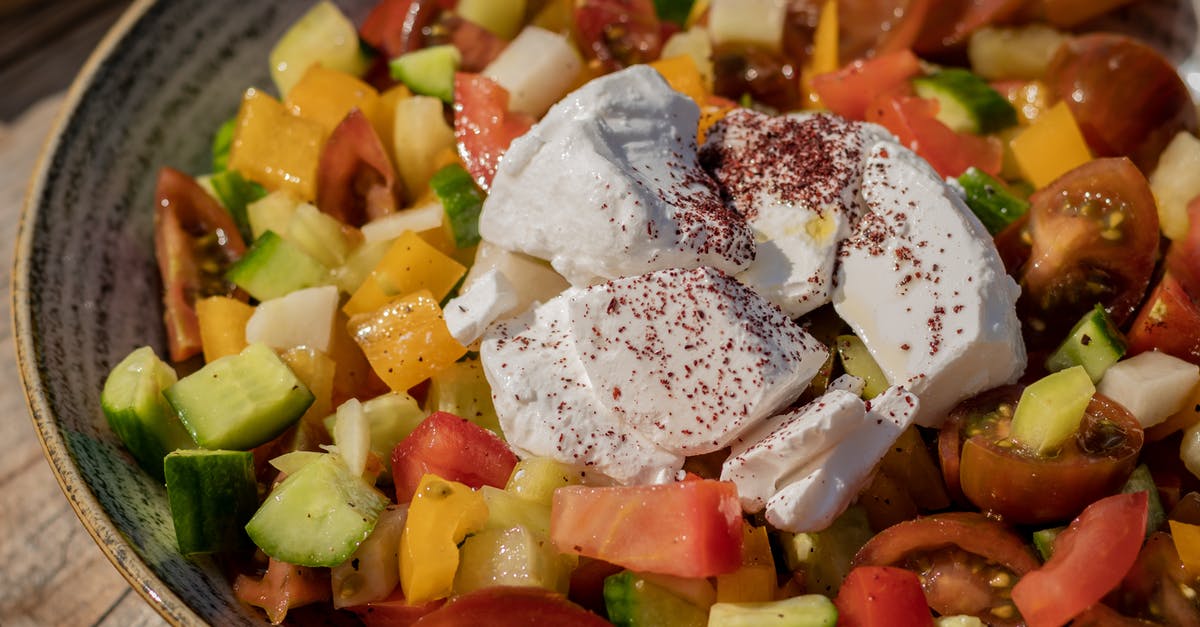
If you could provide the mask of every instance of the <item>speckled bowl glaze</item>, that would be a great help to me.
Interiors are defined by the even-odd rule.
[[[31,185],[21,225],[13,276],[14,324],[19,362],[33,419],[57,478],[90,533],[131,585],[170,622],[180,625],[264,625],[264,617],[236,602],[228,583],[214,562],[185,560],[177,552],[163,487],[140,471],[107,427],[97,400],[107,371],[134,347],[149,343],[165,355],[158,280],[153,257],[152,212],[155,172],[163,164],[199,174],[207,169],[211,131],[235,112],[241,92],[249,85],[268,86],[267,51],[288,25],[311,4],[310,0],[175,0],[159,2],[140,0],[130,9],[94,54],[72,88]],[[1154,34],[1196,92],[1200,90],[1200,66],[1195,44],[1198,0],[1180,3],[1151,0],[1109,22]],[[309,609],[291,614],[288,622],[330,623],[345,619]],[[352,17],[361,18],[373,0],[336,0]]]

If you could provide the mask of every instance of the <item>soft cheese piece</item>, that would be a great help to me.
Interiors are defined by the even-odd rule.
[[[838,244],[851,234],[851,227],[861,213],[858,196],[867,150],[879,142],[892,139],[885,129],[876,125],[849,121],[831,114],[808,114],[773,116],[747,109],[736,109],[711,128],[700,154],[701,165],[715,178],[728,205],[747,219],[757,238],[755,262],[739,277],[794,318],[829,302]]]
[[[766,504],[766,520],[778,529],[795,532],[811,532],[825,529],[840,515],[865,487],[875,467],[904,430],[911,425],[920,405],[917,398],[901,388],[893,387],[866,403],[865,424],[849,438],[839,443],[809,464],[796,478],[773,496]]]
[[[518,304],[518,296],[515,288],[498,269],[492,269],[483,274],[457,297],[449,301],[444,309],[444,319],[451,334],[459,343],[468,346],[478,340],[489,325],[506,314],[513,313]]]
[[[666,451],[630,429],[600,404],[580,362],[571,337],[565,297],[558,297],[516,319],[500,322],[489,329],[481,346],[481,359],[491,388],[494,406],[507,441],[522,457],[534,456],[549,457],[572,466],[599,472],[623,484],[661,483],[673,480],[683,464],[683,456]]]
[[[841,247],[832,300],[836,310],[861,338],[891,384],[905,387],[922,399],[917,422],[925,426],[939,426],[956,403],[986,389],[1015,381],[1025,368],[1026,354],[1014,305],[1020,289],[1007,274],[989,235],[953,190],[949,188],[928,164],[898,144],[881,142],[870,150],[860,192],[866,211]]]
[[[529,132],[514,141],[502,159],[480,218],[480,235],[503,248],[546,259],[575,286],[667,268],[712,266],[733,274],[745,269],[754,257],[754,236],[746,221],[722,204],[714,182],[698,165],[696,135],[699,110],[694,101],[671,89],[656,71],[646,66],[636,66],[593,80],[554,106]]]
[[[666,270],[613,281],[587,288],[572,288],[523,317],[491,326],[479,350],[506,440],[517,449],[599,471],[622,483],[658,481],[681,467],[683,456],[719,450],[800,395],[827,357],[827,350],[777,309],[735,279],[713,268]]]

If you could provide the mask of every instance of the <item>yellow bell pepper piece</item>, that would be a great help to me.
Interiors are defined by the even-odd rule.
[[[376,132],[383,144],[390,160],[394,166],[397,158],[395,152],[394,140],[397,103],[412,96],[411,92],[405,85],[397,85],[380,94],[374,108],[374,113],[369,118]]]
[[[1010,141],[1010,146],[1017,164],[1025,179],[1029,181],[1037,188],[1042,188],[1069,171],[1091,160],[1092,156],[1080,130],[1066,102],[1060,102],[1044,112],[1018,135]]]
[[[1193,578],[1200,577],[1200,526],[1173,520],[1169,520],[1170,530],[1176,549],[1185,568]]]
[[[352,75],[326,68],[318,63],[308,69],[287,95],[284,104],[292,114],[316,122],[322,126],[326,133],[331,133],[353,108],[358,108],[369,121],[375,118],[380,99],[377,90]]]
[[[320,351],[312,348],[301,346],[288,349],[280,356],[283,361],[312,393],[315,399],[301,419],[305,423],[318,424],[334,411],[332,400],[333,381],[337,365],[331,358]]]
[[[315,199],[318,164],[326,133],[321,124],[291,114],[281,103],[260,90],[251,89],[246,92],[235,122],[235,131],[230,153],[229,168],[238,171],[247,178],[264,186],[270,191],[281,189],[291,191],[306,202]]]
[[[653,68],[658,71],[673,89],[689,97],[699,105],[707,101],[709,93],[705,86],[703,77],[693,58],[685,54],[660,60],[648,64]]]
[[[458,545],[467,535],[482,529],[487,520],[488,510],[482,494],[461,483],[445,480],[433,474],[427,474],[422,477],[410,506],[400,541],[399,561],[401,585],[406,602],[415,605],[446,597],[451,593],[460,556]]]
[[[371,313],[351,318],[349,325],[351,334],[362,349],[375,373],[394,391],[406,391],[464,355],[468,350],[452,337],[444,321],[438,302],[428,290],[422,290],[403,298],[395,300]]]
[[[237,299],[221,296],[213,296],[196,301],[196,313],[198,318],[203,352],[206,363],[225,356],[238,354],[248,345],[245,338],[245,327],[255,308]]]
[[[466,268],[412,231],[407,231],[394,241],[379,263],[342,309],[350,316],[373,311],[383,306],[396,296],[408,294],[421,289],[428,290],[436,301],[443,299],[465,274]]]
[[[696,0],[692,7],[686,22],[686,27],[690,28],[698,23],[700,19],[705,16],[710,5],[710,0]]]
[[[717,576],[716,599],[718,603],[751,603],[771,601],[775,599],[777,588],[777,578],[766,527],[756,527],[743,523],[743,566],[732,573]]]
[[[824,105],[812,87],[812,78],[817,75],[839,70],[839,41],[838,36],[839,22],[837,0],[826,0],[822,8],[817,27],[814,34],[812,56],[801,72],[802,87],[805,95],[804,109],[823,109]]]

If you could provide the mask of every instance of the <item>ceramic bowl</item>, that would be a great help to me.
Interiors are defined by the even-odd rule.
[[[95,52],[72,88],[32,183],[21,225],[14,272],[14,324],[19,359],[32,416],[58,480],[89,532],[133,587],[172,624],[265,624],[262,615],[238,603],[216,563],[186,560],[177,553],[163,487],[140,471],[107,427],[97,400],[107,371],[134,347],[149,343],[165,355],[158,279],[153,256],[152,213],[155,173],[164,164],[197,174],[207,170],[211,132],[236,111],[241,93],[249,85],[268,86],[267,52],[288,25],[312,3],[308,0],[260,1],[230,0],[138,1]],[[1200,88],[1200,65],[1196,65],[1196,3],[1147,1],[1115,21],[1151,31],[1196,89]],[[289,621],[325,623],[338,618],[312,610],[289,614]],[[372,0],[336,0],[353,18],[362,19]]]

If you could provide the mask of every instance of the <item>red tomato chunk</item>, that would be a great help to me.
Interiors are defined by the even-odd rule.
[[[838,627],[926,627],[934,624],[919,578],[916,573],[902,568],[882,566],[858,566],[848,574],[838,594],[835,603],[839,613]]]
[[[398,503],[407,503],[411,501],[422,476],[431,472],[446,480],[461,482],[475,489],[487,485],[503,489],[517,461],[517,457],[499,437],[489,431],[466,420],[445,412],[436,412],[427,418],[407,437],[395,446],[392,455],[392,469]]]

